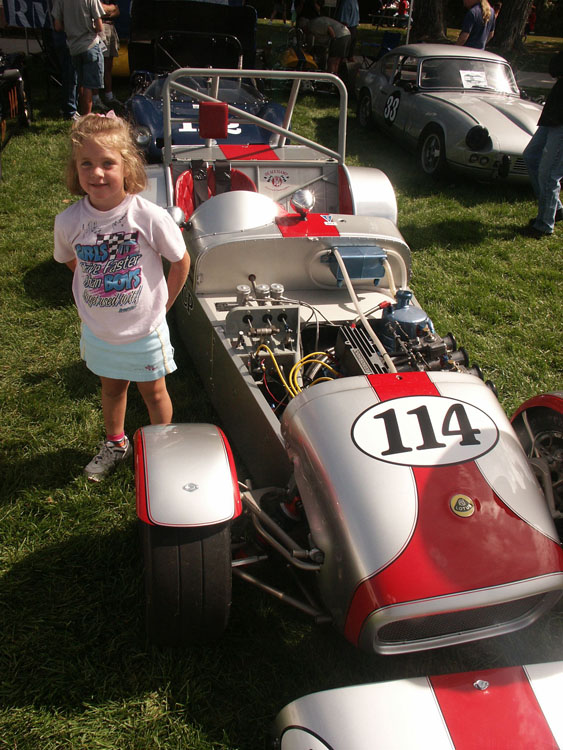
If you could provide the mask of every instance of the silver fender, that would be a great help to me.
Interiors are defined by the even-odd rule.
[[[228,521],[241,513],[241,503],[233,457],[229,444],[219,427],[209,424],[173,424],[169,425],[153,425],[140,428],[135,435],[135,469],[137,514],[140,520],[151,525],[182,527],[206,526]]]
[[[422,677],[417,677],[338,688],[310,694],[292,701],[280,711],[273,726],[273,746],[279,750],[391,750],[450,750],[455,747],[484,747],[484,737],[489,747],[516,748],[539,747],[545,736],[545,745],[563,747],[563,723],[558,698],[563,682],[563,661]],[[514,716],[514,706],[518,713],[518,721]]]
[[[372,168],[356,166],[352,167],[344,167],[347,174],[354,206],[354,215],[388,218],[396,225],[398,217],[396,196],[392,185],[389,179],[381,170]]]

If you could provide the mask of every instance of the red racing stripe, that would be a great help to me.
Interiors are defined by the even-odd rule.
[[[223,144],[219,147],[227,160],[247,160],[270,161],[278,161],[279,158],[274,150],[267,145],[261,144],[252,144],[248,145],[238,144]]]
[[[338,228],[332,221],[329,215],[311,213],[303,217],[297,214],[289,214],[280,216],[276,219],[276,223],[283,237],[325,237],[340,236]]]
[[[451,609],[456,610],[455,596],[468,591],[492,588],[559,572],[563,564],[563,552],[559,546],[516,516],[500,499],[485,480],[474,460],[463,463],[439,466],[411,466],[416,488],[418,508],[416,525],[403,550],[380,570],[359,584],[351,601],[345,624],[345,637],[353,643],[357,643],[365,620],[376,610],[404,603],[435,598],[450,598]],[[437,396],[439,392],[426,373],[408,373],[368,376],[368,380],[382,402],[415,395]],[[476,507],[472,517],[460,518],[450,509],[450,499],[459,493],[469,496]],[[483,539],[487,539],[487,554],[483,555]]]
[[[456,750],[506,750],[555,750],[559,748],[522,667],[504,668],[430,677],[430,682]],[[490,684],[485,689],[477,689],[474,684],[479,680]]]

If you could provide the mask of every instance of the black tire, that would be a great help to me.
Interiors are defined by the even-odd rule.
[[[361,127],[366,128],[372,127],[374,123],[372,110],[371,95],[368,90],[362,90],[359,96],[357,110],[357,117]]]
[[[176,647],[216,639],[223,633],[228,623],[232,590],[231,547],[230,524],[215,525],[210,527],[180,528],[153,526],[140,522],[145,572],[146,617],[147,633],[150,641],[156,645]]]
[[[445,147],[445,142],[443,133],[440,128],[433,126],[425,130],[421,136],[418,153],[419,163],[421,168],[424,173],[430,176],[437,177],[443,174],[446,168]]]
[[[545,460],[549,468],[552,482],[556,509],[563,512],[563,415],[553,409],[542,407],[532,407],[518,416],[514,422],[513,426],[528,458],[541,458]],[[529,427],[529,432],[525,424],[524,413]]]

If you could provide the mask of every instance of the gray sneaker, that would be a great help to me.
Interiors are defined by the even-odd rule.
[[[132,454],[132,448],[129,440],[126,436],[126,443],[124,447],[119,447],[110,441],[101,444],[99,452],[89,463],[85,468],[84,472],[90,481],[98,482],[105,478],[117,465],[127,459]]]

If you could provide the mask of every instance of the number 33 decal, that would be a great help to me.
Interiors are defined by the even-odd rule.
[[[385,104],[384,113],[384,118],[390,125],[394,122],[397,115],[398,110],[400,102],[400,96],[397,94],[391,94],[388,98]]]

